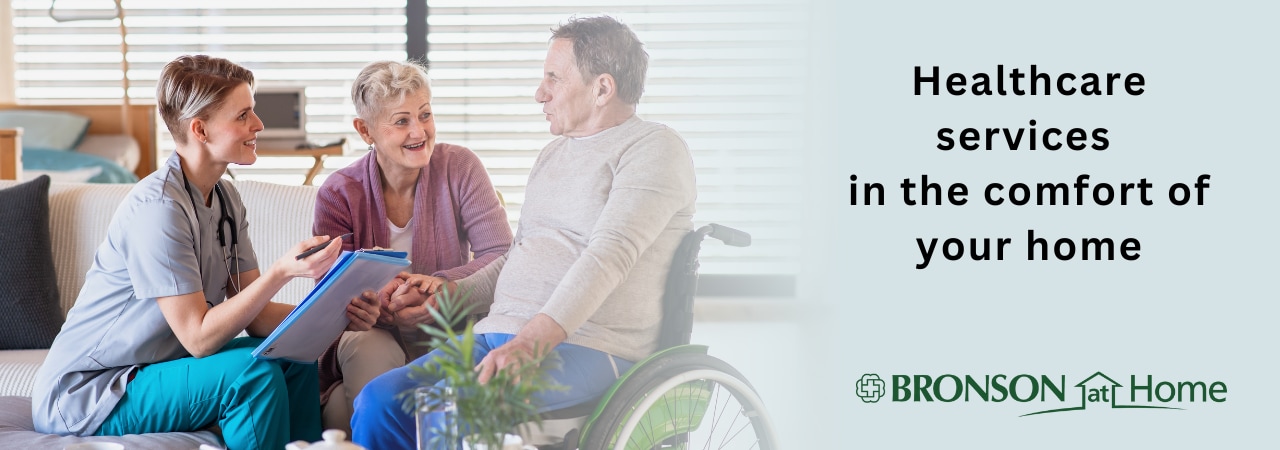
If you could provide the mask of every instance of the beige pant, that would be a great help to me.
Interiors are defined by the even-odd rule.
[[[340,429],[350,434],[350,427],[354,399],[368,382],[376,377],[391,370],[405,365],[406,356],[389,331],[375,328],[369,331],[359,332],[344,332],[340,339],[337,350],[338,363],[344,379],[334,387],[327,402],[323,407],[322,422],[324,429]]]

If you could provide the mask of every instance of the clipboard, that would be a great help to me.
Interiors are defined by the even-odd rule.
[[[346,306],[364,291],[381,289],[397,274],[410,264],[406,252],[361,250],[356,252],[344,251],[326,274],[319,280],[314,288],[252,353],[255,358],[264,360],[279,359],[301,363],[315,363],[319,357],[350,323],[346,315]]]

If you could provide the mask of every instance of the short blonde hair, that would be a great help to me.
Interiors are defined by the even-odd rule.
[[[382,104],[389,101],[402,102],[409,94],[425,90],[430,97],[430,85],[425,68],[415,63],[391,61],[373,61],[365,66],[355,80],[351,91],[352,101],[358,117],[367,121],[375,119],[382,111]]]
[[[195,118],[208,119],[209,114],[221,107],[229,93],[242,84],[248,84],[251,90],[254,86],[254,78],[251,71],[226,59],[202,55],[183,55],[166,64],[162,70],[157,83],[156,99],[160,115],[176,143],[184,145],[187,141],[186,123]]]

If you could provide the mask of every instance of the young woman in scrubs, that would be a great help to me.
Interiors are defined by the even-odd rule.
[[[316,365],[258,360],[249,353],[284,319],[294,306],[270,301],[290,278],[322,276],[340,254],[341,241],[299,261],[294,256],[329,239],[326,235],[306,239],[264,269],[260,268],[248,234],[249,215],[235,186],[221,179],[229,163],[252,164],[256,159],[256,134],[264,128],[253,110],[253,73],[225,59],[200,55],[179,57],[165,66],[158,80],[157,101],[160,113],[178,148],[162,167],[138,183],[117,209],[80,293],[37,376],[33,392],[33,416],[37,431],[80,436],[195,431],[216,426],[229,449],[280,449],[293,440],[318,441],[321,429]],[[372,299],[354,298],[347,309],[351,330],[369,330],[380,311]],[[251,337],[236,338],[243,331]]]

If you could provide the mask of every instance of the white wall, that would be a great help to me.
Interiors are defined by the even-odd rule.
[[[10,0],[0,0],[0,103],[13,103],[14,99],[16,83],[14,77],[16,68],[13,57],[13,50],[14,28],[12,24],[13,16]]]

